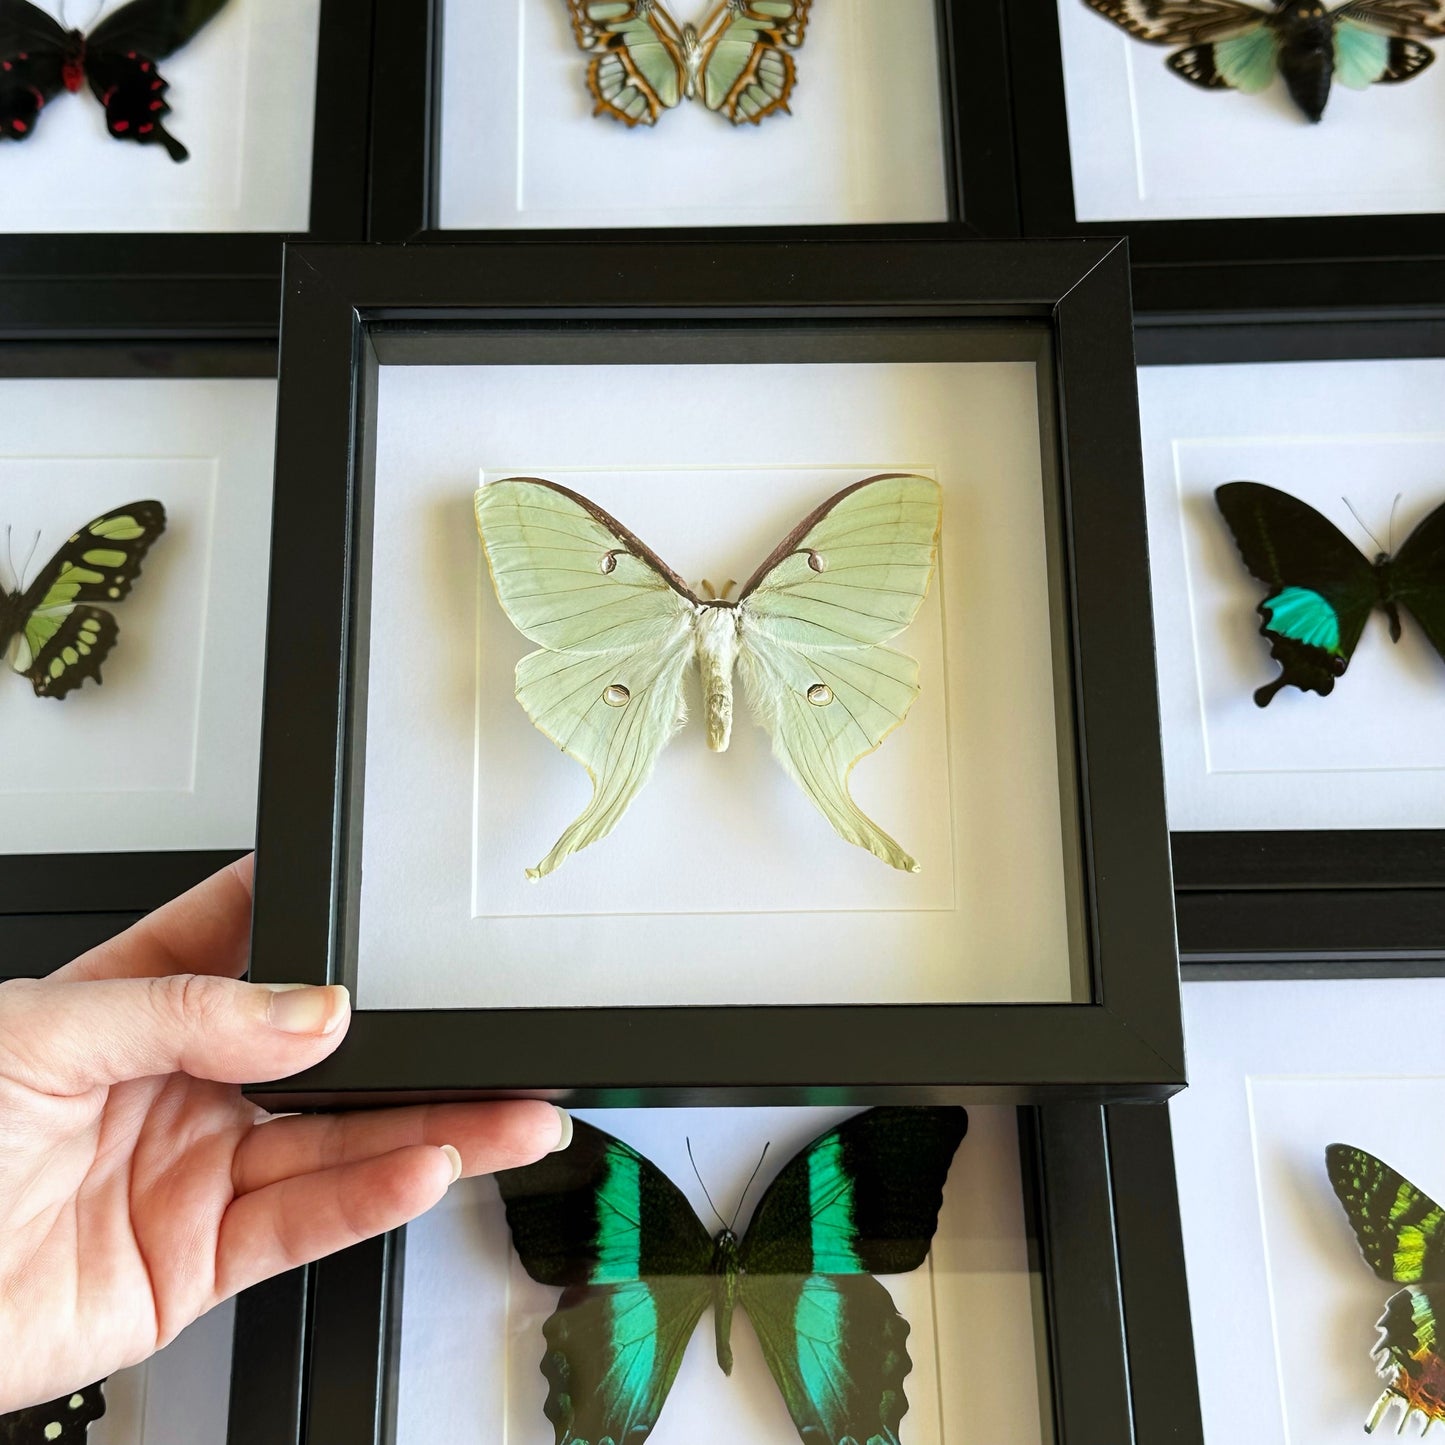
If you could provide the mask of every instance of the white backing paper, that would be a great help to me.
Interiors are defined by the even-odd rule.
[[[911,1274],[880,1276],[911,1328],[906,1347],[914,1365],[904,1384],[909,1404],[901,1435],[912,1445],[978,1440],[994,1445],[1034,1445],[1042,1440],[1034,1378],[1036,1346],[1014,1110],[970,1109],[970,1129],[954,1160],[930,1260]],[[542,1414],[547,1388],[539,1369],[543,1348],[542,1324],[555,1307],[559,1291],[533,1283],[516,1258],[494,1181],[484,1179],[455,1187],[435,1210],[407,1229],[396,1445],[444,1440],[458,1445],[549,1445],[553,1430]],[[853,1110],[753,1109],[578,1111],[593,1123],[633,1145],[674,1180],[711,1231],[718,1228],[686,1155],[689,1137],[702,1179],[723,1214],[732,1214],[765,1143],[769,1155],[742,1215],[744,1225],[767,1182],[805,1144]],[[733,1439],[756,1445],[796,1445],[797,1434],[742,1310],[733,1317],[735,1364],[730,1379],[717,1368],[710,1317],[703,1315],[651,1439],[654,1445]]]
[[[445,11],[440,196],[441,225],[450,229],[711,226],[937,221],[948,217],[935,0],[833,0],[814,9],[803,46],[793,54],[799,78],[787,113],[737,127],[696,101],[685,101],[649,129],[595,116],[586,78],[592,55],[577,47],[565,0],[472,0]],[[711,0],[666,0],[679,24],[699,21],[714,8]]]
[[[108,852],[243,848],[254,842],[276,383],[248,379],[168,380],[0,380],[0,545],[0,587],[15,589],[12,565],[31,582],[67,538],[88,520],[129,502],[156,499],[167,509],[167,528],[149,551],[131,594],[111,609],[121,632],[102,668],[102,684],[89,679],[63,699],[36,698],[29,680],[5,664],[0,673],[0,853]]]
[[[105,1385],[106,1414],[89,1429],[88,1445],[226,1445],[230,1395],[235,1303],[229,1300],[191,1325],[145,1364],[112,1375]]]
[[[1324,1148],[1335,1141],[1369,1150],[1437,1199],[1445,1196],[1445,1132],[1438,1103],[1444,1081],[1436,1059],[1408,1047],[1393,1020],[1437,1019],[1445,1005],[1445,979],[1196,983],[1184,988],[1191,1087],[1170,1102],[1205,1439],[1267,1445],[1355,1445],[1382,1387],[1369,1355],[1377,1340],[1375,1324],[1394,1289],[1371,1274],[1326,1174]]]
[[[186,44],[157,66],[170,87],[165,127],[191,152],[187,162],[173,163],[162,145],[116,141],[107,131],[103,109],[86,86],[76,95],[62,92],[44,107],[29,138],[0,144],[0,232],[303,232],[309,228],[311,175],[320,0],[230,0],[224,9]],[[32,0],[47,13],[87,32],[103,17],[123,8],[124,0]]]
[[[1174,830],[1427,828],[1445,825],[1445,665],[1407,612],[1399,645],[1392,645],[1384,613],[1373,614],[1346,673],[1328,697],[1286,687],[1262,710],[1251,694],[1278,674],[1255,609],[1270,588],[1249,575],[1212,493],[1222,483],[1248,479],[1291,493],[1320,511],[1369,557],[1401,542],[1445,497],[1445,427],[1438,418],[1445,360],[1419,360],[1143,368],[1139,377],[1169,812]]]
[[[830,366],[383,368],[372,566],[359,990],[366,1008],[709,1003],[1067,999],[1070,993],[1034,368],[1024,365],[905,364]],[[524,877],[589,798],[588,774],[533,728],[514,699],[513,667],[528,648],[493,598],[471,512],[479,464],[484,475],[550,475],[590,494],[687,578],[745,578],[806,512],[842,486],[883,471],[921,471],[940,478],[945,498],[939,574],[920,618],[896,643],[920,661],[922,696],[906,724],[852,774],[858,803],[920,857],[922,874],[904,875],[841,840],[781,770],[744,705],[728,754],[711,755],[696,724],[678,734],[616,831],[537,884]],[[738,390],[768,398],[742,428],[695,424]],[[647,397],[608,428],[578,397]]]
[[[1313,126],[1294,105],[1280,79],[1262,95],[1200,88],[1167,69],[1166,61],[1178,48],[1140,42],[1077,0],[1058,0],[1076,212],[1079,221],[1188,219],[1412,213],[1445,210],[1445,65],[1437,65],[1404,83],[1372,85],[1362,92],[1335,83],[1322,122]]]

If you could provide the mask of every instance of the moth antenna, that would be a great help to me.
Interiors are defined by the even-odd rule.
[[[747,1196],[761,1169],[771,1142],[764,1145],[760,1158],[739,1199],[737,1209],[733,1218],[732,1224],[728,1226],[730,1231],[735,1231],[736,1224]]]
[[[687,1152],[696,1177],[708,1203],[719,1223],[725,1229],[729,1228],[717,1209],[697,1167],[693,1153],[690,1137],[686,1141]]]
[[[17,591],[21,590],[18,576],[15,570],[11,545],[13,527],[7,523],[6,532],[6,546],[7,562],[11,577],[15,580]]]
[[[1386,548],[1382,546],[1373,532],[1368,528],[1357,510],[1347,497],[1341,498],[1354,517],[1358,524],[1380,552],[1387,552]]]
[[[1389,550],[1392,555],[1394,550],[1393,541],[1397,513],[1403,494],[1397,493],[1390,511],[1388,536]]]

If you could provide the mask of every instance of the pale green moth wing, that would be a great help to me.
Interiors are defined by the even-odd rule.
[[[739,1299],[753,1323],[767,1361],[803,1440],[838,1445],[852,1441],[898,1445],[900,1421],[908,1406],[902,1383],[912,1366],[905,1347],[909,1328],[887,1291],[871,1274],[908,1272],[923,1264],[937,1228],[943,1188],[955,1153],[967,1131],[967,1111],[957,1107],[872,1109],[823,1134],[784,1167],[760,1201],[742,1245]]]
[[[36,696],[62,699],[89,678],[101,684],[101,666],[118,638],[119,627],[108,609],[87,604],[121,602],[130,592],[149,548],[166,529],[165,507],[153,500],[130,503],[94,519],[67,540],[23,594],[0,594],[0,653],[9,649],[14,640],[13,669],[29,678]]]
[[[917,862],[858,808],[847,787],[852,768],[902,723],[919,692],[917,662],[883,644],[911,624],[926,595],[934,571],[941,520],[941,491],[936,481],[916,475],[888,475],[862,481],[828,500],[785,539],[744,588],[738,603],[741,616],[739,665],[752,708],[773,737],[774,755],[842,837],[903,871],[918,872]]]
[[[475,517],[498,600],[517,630],[542,647],[522,659],[516,670],[516,696],[536,727],[586,768],[595,786],[591,801],[529,877],[536,879],[554,871],[568,855],[607,835],[651,775],[656,759],[684,717],[682,681],[691,656],[693,607],[685,587],[626,528],[591,503],[562,487],[537,479],[510,479],[485,486],[475,494]]]
[[[630,127],[654,124],[665,109],[676,107],[684,98],[689,78],[683,33],[658,0],[567,0],[577,41],[582,48],[596,54],[588,69],[588,85],[595,101],[595,114],[609,114]]]
[[[1434,52],[1427,46],[1376,30],[1341,13],[1336,19],[1334,30],[1334,78],[1349,88],[1363,89],[1374,83],[1392,83],[1409,79],[1430,65],[1435,59]]]
[[[1380,1280],[1401,1284],[1445,1279],[1445,1238],[1441,1238],[1445,1211],[1408,1180],[1367,1151],[1337,1143],[1326,1148],[1326,1163],[1330,1182],[1345,1211],[1366,1263]]]
[[[690,1336],[713,1292],[713,1244],[684,1195],[657,1167],[625,1143],[577,1119],[570,1148],[522,1168],[496,1175],[515,1247],[527,1272],[541,1283],[565,1287],[559,1305],[543,1327],[547,1345],[541,1369],[550,1386],[544,1413],[555,1427],[557,1445],[592,1445],[645,1439],[656,1422]]]
[[[726,115],[734,124],[751,123],[755,125],[774,112],[788,110],[788,101],[796,81],[796,63],[783,47],[797,48],[804,40],[811,0],[728,0],[703,27],[701,70],[701,97],[708,108]]]

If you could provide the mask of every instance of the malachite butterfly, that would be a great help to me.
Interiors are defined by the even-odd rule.
[[[1369,1415],[1364,1430],[1372,1434],[1396,1403],[1401,1406],[1400,1434],[1414,1415],[1422,1419],[1422,1433],[1445,1418],[1445,1360],[1441,1354],[1435,1301],[1445,1302],[1445,1243],[1440,1236],[1445,1210],[1397,1172],[1365,1150],[1335,1143],[1325,1149],[1328,1176],[1353,1229],[1365,1262],[1381,1281],[1406,1286],[1391,1296],[1377,1325],[1379,1336],[1371,1355],[1386,1386]]]
[[[18,579],[19,591],[0,591],[0,656],[10,652],[11,667],[29,679],[37,697],[62,699],[87,679],[102,682],[100,668],[118,639],[119,627],[104,605],[124,600],[140,573],[142,560],[166,526],[165,508],[156,500],[128,503],[93,520],[68,539],[27,589]]]
[[[102,1382],[48,1403],[0,1416],[0,1445],[81,1445],[88,1437],[90,1424],[102,1417],[106,1410]]]
[[[803,45],[812,0],[716,0],[700,23],[678,23],[660,0],[567,0],[578,45],[595,56],[588,67],[588,85],[595,102],[595,113],[609,115],[630,127],[655,124],[663,112],[693,98],[736,124],[756,124],[777,111],[785,112],[797,78],[791,51]]]
[[[1167,59],[1170,70],[1196,85],[1258,94],[1281,76],[1296,106],[1312,123],[1321,120],[1334,81],[1357,90],[1378,82],[1399,82],[1415,76],[1434,61],[1434,52],[1419,39],[1445,35],[1445,0],[1354,0],[1331,8],[1322,0],[1275,0],[1271,11],[1239,0],[1085,0],[1090,7],[1141,40],[1181,48]]]
[[[1445,659],[1445,504],[1432,511],[1393,555],[1383,550],[1371,560],[1315,508],[1282,491],[1254,482],[1235,482],[1219,487],[1214,495],[1250,572],[1271,589],[1257,609],[1262,619],[1260,631],[1282,669],[1280,675],[1253,695],[1262,708],[1286,685],[1328,696],[1347,668],[1372,610],[1378,607],[1386,613],[1395,642],[1402,636],[1401,607],[1414,617],[1437,652]]]
[[[801,1438],[809,1445],[900,1445],[900,1423],[909,1406],[902,1385],[912,1366],[906,1348],[909,1326],[874,1275],[916,1270],[928,1255],[951,1161],[968,1128],[963,1108],[888,1108],[866,1111],[819,1136],[783,1167],[765,1191],[742,1238],[726,1226],[712,1239],[683,1194],[660,1170],[627,1144],[580,1120],[567,1151],[497,1177],[516,1251],[533,1279],[563,1290],[557,1308],[544,1325],[545,1412],[559,1445],[640,1445],[654,1428],[695,1327],[708,1305],[713,1307],[717,1363],[732,1374],[731,1325],[735,1307],[745,1309]]]
[[[228,0],[131,0],[101,20],[88,34],[65,26],[29,0],[0,0],[0,139],[27,140],[34,133],[42,109],[65,90],[75,94],[86,84],[104,108],[108,131],[114,139],[163,146],[174,162],[186,161],[189,151],[164,128],[163,119],[172,109],[165,98],[168,87],[155,65],[185,44],[226,4]]]

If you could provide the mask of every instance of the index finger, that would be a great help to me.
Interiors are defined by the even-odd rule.
[[[248,967],[254,860],[253,854],[233,863],[125,931],[56,971],[52,977],[64,981],[157,977],[183,972],[238,978]]]

